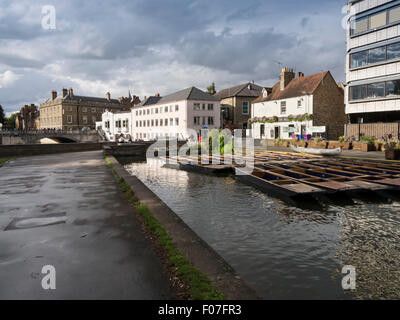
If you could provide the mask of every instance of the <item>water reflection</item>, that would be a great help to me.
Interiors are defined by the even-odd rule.
[[[291,206],[246,185],[240,183],[230,176],[222,178],[164,168],[161,163],[153,159],[146,163],[132,163],[125,166],[128,171],[136,175],[151,189],[195,231],[217,251],[250,283],[267,299],[283,299],[287,298],[308,299],[339,299],[381,297],[399,298],[399,233],[400,227],[399,204],[366,204],[356,199],[357,205],[325,205],[318,209]],[[353,294],[344,294],[341,288],[341,267],[346,264],[356,265],[358,278],[357,291]]]

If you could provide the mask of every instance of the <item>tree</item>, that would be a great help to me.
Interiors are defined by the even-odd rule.
[[[3,109],[1,105],[0,106],[0,123],[4,124],[5,122],[5,114]]]
[[[216,92],[215,84],[214,82],[208,87],[207,88],[207,92],[210,94],[215,94]]]
[[[12,114],[10,117],[9,117],[5,119],[5,123],[9,130],[10,129],[14,129],[16,126],[16,121],[17,113]]]

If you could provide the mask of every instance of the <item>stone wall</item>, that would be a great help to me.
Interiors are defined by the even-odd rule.
[[[115,145],[115,142],[108,142],[106,143],[79,143],[75,144],[71,143],[63,144],[38,144],[10,145],[0,145],[0,158],[14,157],[19,156],[27,156],[47,154],[65,153],[74,152],[101,150],[105,145]]]

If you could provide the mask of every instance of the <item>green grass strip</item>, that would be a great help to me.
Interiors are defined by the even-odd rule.
[[[190,289],[190,295],[192,300],[222,300],[226,299],[224,295],[215,289],[208,277],[202,272],[191,264],[189,260],[183,256],[173,243],[173,241],[159,221],[152,215],[149,209],[146,205],[140,203],[135,196],[134,192],[126,181],[119,176],[107,157],[104,158],[118,180],[121,190],[127,199],[135,208],[137,213],[142,217],[145,224],[148,229],[158,240],[160,245],[168,254],[168,261],[171,266],[175,267],[177,277],[186,283],[186,284]]]
[[[9,160],[11,159],[7,158],[0,158],[0,167],[2,167],[4,163],[5,163]]]

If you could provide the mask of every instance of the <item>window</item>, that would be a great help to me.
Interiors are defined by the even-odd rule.
[[[370,24],[369,29],[376,29],[378,28],[386,25],[386,20],[387,22],[386,15],[386,11],[379,13],[370,17]]]
[[[138,121],[136,121],[136,127],[138,127]]]
[[[280,105],[280,113],[282,114],[286,114],[286,101],[282,101]]]
[[[208,104],[208,110],[214,110],[214,105],[212,104]]]
[[[368,24],[369,18],[367,17],[365,18],[364,18],[353,21],[352,26],[352,34],[356,34],[360,33],[365,32],[368,30]]]
[[[382,83],[368,84],[367,87],[367,97],[370,98],[384,97],[385,95],[385,84],[383,81]]]
[[[88,119],[87,116],[83,116],[82,120],[83,118],[83,124],[87,124],[88,123]]]
[[[67,117],[67,122],[68,124],[72,124],[72,117],[73,116],[69,115]]]
[[[194,124],[196,125],[200,125],[200,117],[194,117]]]
[[[386,59],[386,47],[380,47],[378,48],[377,48],[369,50],[368,57],[368,63],[375,63],[383,61]]]
[[[175,118],[175,125],[178,126],[179,126],[179,118]]]
[[[400,21],[400,7],[397,7],[390,10],[389,11],[389,24],[399,21]]]
[[[206,104],[202,104],[202,110],[206,110]]]
[[[297,105],[297,106],[299,109],[302,105],[302,100],[298,100]]]
[[[139,121],[139,127],[142,127],[142,121]]]
[[[146,127],[146,121],[143,121],[143,127]]]
[[[139,113],[140,117],[142,114],[142,110],[140,110]]]
[[[396,80],[392,81],[388,81],[386,84],[386,96],[391,97],[399,96],[400,94],[400,80]]]
[[[173,122],[174,124],[173,119],[174,118],[170,118],[169,125],[172,126],[173,126]]]
[[[208,125],[214,125],[214,117],[208,117]]]
[[[155,122],[155,126],[158,126],[158,119],[156,119]],[[157,108],[157,110],[158,110],[158,109]]]
[[[87,112],[87,108],[85,107],[83,107],[82,110],[85,114]]]
[[[147,115],[151,114],[150,113],[150,109],[147,109]]]
[[[151,126],[154,127],[154,120],[151,120]]]
[[[400,43],[396,43],[387,46],[387,59],[389,60],[393,59],[400,58]]]
[[[163,119],[160,119],[160,126],[163,126]]]
[[[138,116],[138,111],[136,111],[136,116]]]
[[[179,105],[175,105],[175,111],[179,111]]]
[[[162,113],[163,108],[161,106],[159,109],[160,114],[161,113]]]
[[[155,114],[158,114],[159,109],[157,108],[155,108]]]
[[[71,112],[72,111],[72,107],[70,106],[68,106],[68,111]]]
[[[92,123],[96,123],[97,119],[96,121],[96,116],[92,116]]]
[[[242,114],[247,115],[249,114],[249,102],[247,101],[245,102],[243,102],[242,105]]]
[[[147,120],[147,127],[150,127],[150,120]]]
[[[353,68],[360,67],[366,65],[367,65],[367,55],[368,57],[367,51],[363,51],[361,52],[355,53],[351,55],[351,67]]]
[[[194,103],[194,109],[195,111],[199,111],[200,109],[200,104],[198,103]]]
[[[361,86],[356,86],[350,87],[350,94],[351,100],[356,100],[365,99],[367,94],[366,93],[366,85],[359,85]]]
[[[105,124],[105,128],[110,128],[110,121],[106,121]]]
[[[170,112],[173,112],[173,107],[172,104],[169,108]]]
[[[96,108],[92,108],[91,111],[92,113],[96,113]]]
[[[164,124],[166,126],[168,126],[168,119],[165,119]]]

